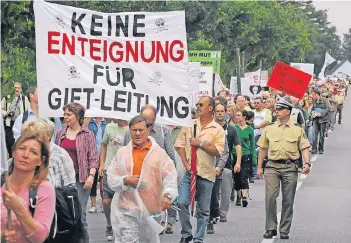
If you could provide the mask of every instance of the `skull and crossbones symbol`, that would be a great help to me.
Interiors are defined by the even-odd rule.
[[[80,74],[75,66],[70,66],[69,69],[69,79],[75,78],[79,78],[81,76],[79,76]]]
[[[160,18],[155,21],[155,25],[157,26],[156,29],[155,27],[156,33],[164,31],[164,30],[168,30],[167,27],[167,25],[165,25],[165,20]]]
[[[150,83],[154,83],[160,86],[160,85],[162,82],[161,78],[161,74],[160,72],[156,72],[154,73],[152,78],[149,77],[149,81]]]
[[[56,15],[55,18],[57,24],[64,28],[65,23],[64,22],[62,17],[58,15]]]

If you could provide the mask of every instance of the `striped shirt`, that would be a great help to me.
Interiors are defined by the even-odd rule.
[[[99,165],[98,160],[98,154],[96,144],[96,140],[94,134],[86,127],[82,127],[80,131],[76,134],[76,145],[78,161],[79,171],[79,180],[81,183],[85,183],[88,177],[90,169],[93,168],[97,169]],[[66,136],[66,129],[58,131],[56,138],[56,144],[60,146],[61,142]]]
[[[49,182],[56,188],[61,188],[59,187],[67,186],[76,182],[75,175],[74,167],[73,166],[73,162],[66,150],[51,142],[50,147],[50,161],[48,177]]]

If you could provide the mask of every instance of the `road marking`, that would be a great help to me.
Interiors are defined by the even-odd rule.
[[[296,192],[297,191],[298,191],[302,185],[304,181],[307,177],[309,175],[306,175],[302,174],[301,176],[300,174],[299,180],[297,184]],[[263,243],[273,243],[274,241],[278,236],[277,236],[270,239],[264,239],[260,242]],[[277,223],[278,221],[277,229],[279,229],[280,222],[281,218],[281,213],[280,211],[277,215]],[[317,160],[318,156],[319,155],[313,155],[311,158],[311,162],[315,162]],[[312,163],[311,165],[310,172],[312,171],[313,165]],[[278,233],[279,235],[279,232]]]

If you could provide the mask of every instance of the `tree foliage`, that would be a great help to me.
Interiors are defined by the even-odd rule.
[[[344,34],[342,50],[342,54],[344,58],[349,60],[351,63],[351,29],[350,27],[349,32]]]
[[[341,42],[340,37],[336,35],[336,27],[329,27],[329,24],[326,11],[317,11],[311,2],[261,1],[256,0],[246,1],[215,1],[211,2],[201,1],[110,1],[95,0],[91,1],[61,1],[55,3],[104,12],[164,11],[184,10],[186,15],[186,21],[188,48],[192,50],[222,50],[221,76],[223,80],[228,81],[234,72],[237,65],[236,48],[240,48],[240,52],[245,52],[246,63],[245,70],[252,71],[258,68],[260,60],[263,64],[263,69],[271,68],[278,59],[287,63],[294,62],[306,62],[315,63],[315,72],[318,73],[324,61],[324,52],[329,51],[333,57],[337,58],[341,57]],[[21,81],[25,87],[36,82],[35,53],[35,32],[33,6],[33,1],[15,1],[1,2],[1,35],[2,39],[1,50],[2,71],[1,75],[3,92],[8,82]],[[350,33],[345,35],[343,54],[350,58],[351,52]]]

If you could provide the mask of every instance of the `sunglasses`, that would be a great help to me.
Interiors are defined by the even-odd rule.
[[[198,107],[202,107],[206,105],[202,103],[197,103],[196,106],[196,107],[200,106]]]

